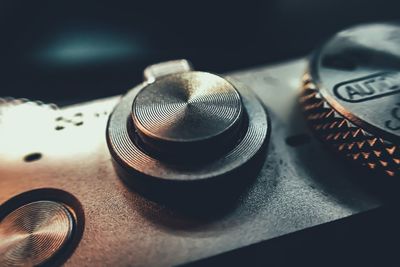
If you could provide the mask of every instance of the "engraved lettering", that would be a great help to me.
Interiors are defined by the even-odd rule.
[[[346,90],[348,95],[348,98],[353,100],[357,95],[360,96],[361,96],[361,93],[355,88],[357,85],[354,87],[350,86],[346,86]]]
[[[385,122],[385,126],[389,129],[395,131],[400,130],[400,103],[396,103],[397,107],[396,107],[391,110],[391,114],[393,119],[392,120],[388,120]]]
[[[385,73],[380,73],[361,78],[348,81],[337,84],[334,88],[334,92],[337,97],[342,100],[348,102],[361,102],[366,101],[372,99],[378,98],[397,93],[400,93],[400,72],[387,72]]]
[[[373,95],[375,92],[374,83],[376,82],[375,79],[370,79],[372,80],[369,80],[365,82],[364,83],[364,87],[360,86],[361,90],[365,91],[365,94],[369,95]],[[366,89],[363,89],[364,88]]]

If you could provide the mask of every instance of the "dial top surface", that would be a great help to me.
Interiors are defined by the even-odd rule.
[[[43,264],[62,248],[69,239],[73,228],[73,217],[65,206],[57,202],[49,201],[37,201],[22,206],[16,209],[6,216],[0,223],[0,266],[27,266]]]
[[[232,84],[217,75],[203,72],[187,72],[169,75],[158,79],[141,90],[135,99],[132,108],[132,115],[134,123],[144,134],[157,139],[176,142],[185,142],[200,141],[219,136],[227,132],[239,122],[242,115],[242,105],[240,95]]]
[[[398,140],[400,133],[400,26],[395,24],[372,24],[356,27],[340,32],[324,45],[313,57],[311,67],[311,75],[321,93],[331,106],[344,116],[357,125],[374,134],[382,135],[391,140]]]

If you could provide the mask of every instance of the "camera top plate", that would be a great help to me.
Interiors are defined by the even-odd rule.
[[[203,207],[203,215],[197,216],[195,211],[189,214],[148,200],[124,185],[115,173],[104,137],[108,116],[120,99],[115,97],[63,108],[49,120],[44,135],[17,134],[29,144],[22,149],[0,150],[0,203],[4,205],[12,198],[24,192],[41,188],[59,189],[71,194],[80,202],[85,219],[85,226],[81,240],[71,255],[65,262],[66,266],[99,265],[169,266],[187,263],[231,250],[268,240],[374,209],[382,205],[382,200],[358,183],[359,173],[340,163],[323,148],[318,141],[311,138],[306,142],[289,142],[287,138],[309,134],[298,106],[299,80],[306,66],[306,60],[300,59],[283,64],[232,73],[231,77],[251,88],[268,108],[271,118],[272,130],[267,159],[255,181],[229,206],[213,212],[212,206]],[[42,156],[39,160],[28,162],[23,161],[25,154],[39,151]],[[18,147],[18,143],[0,138],[0,144]]]

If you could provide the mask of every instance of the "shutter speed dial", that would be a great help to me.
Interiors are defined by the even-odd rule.
[[[307,119],[318,137],[339,153],[351,161],[370,169],[389,176],[400,176],[400,149],[399,145],[400,131],[400,27],[395,24],[372,24],[353,28],[338,33],[313,55],[308,73],[304,77],[303,85],[304,89],[301,99]]]

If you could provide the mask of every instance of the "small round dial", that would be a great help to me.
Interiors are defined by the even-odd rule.
[[[74,221],[73,216],[68,209],[63,204],[52,201],[35,201],[22,206],[16,209],[4,217],[0,223],[0,266],[37,266],[46,263],[57,253],[61,250],[70,239],[74,226]]]

